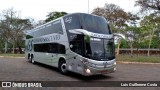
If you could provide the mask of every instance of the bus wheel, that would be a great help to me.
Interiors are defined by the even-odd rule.
[[[31,63],[34,64],[35,63],[33,55],[31,55]]]
[[[67,72],[66,62],[63,60],[61,61],[60,61],[59,65],[59,69],[62,74],[66,74]]]

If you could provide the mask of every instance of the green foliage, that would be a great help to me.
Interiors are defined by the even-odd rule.
[[[120,48],[129,48],[127,41],[124,39],[122,39],[121,43]]]
[[[4,44],[2,39],[0,37],[0,49],[1,51],[4,47]]]
[[[115,30],[117,29],[115,28],[120,29],[122,28],[127,25],[126,24],[125,22],[128,20],[129,20],[129,15],[126,13],[128,12],[126,12],[121,8],[117,5],[113,4],[110,4],[106,3],[104,7],[100,8],[99,7],[94,9],[92,13],[93,14],[105,17],[106,19],[107,21],[108,19],[109,24],[113,27],[111,27],[115,33],[120,31]]]
[[[142,45],[146,47],[147,46],[150,48],[158,48],[160,43],[159,44],[159,40],[158,33],[160,33],[159,28],[158,28],[160,24],[159,18],[160,18],[159,14],[158,16],[157,13],[153,13],[147,16],[145,16],[143,20],[142,19],[140,23],[141,27],[141,29],[144,31],[140,34],[143,36],[143,44],[145,43],[146,45]]]
[[[88,43],[90,43],[90,36],[89,35],[85,35],[85,41]]]
[[[159,39],[158,37],[155,37],[152,39],[151,48],[158,48],[160,44]]]
[[[66,12],[50,12],[47,16],[47,20],[46,18],[45,22],[48,22],[58,18],[63,16],[67,14]]]
[[[136,4],[134,5],[139,6],[141,7],[141,11],[155,10],[159,10],[160,12],[160,1],[158,0],[136,0]]]
[[[26,35],[26,39],[30,39],[34,37],[30,35]]]

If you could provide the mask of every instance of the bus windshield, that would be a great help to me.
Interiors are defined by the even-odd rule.
[[[109,40],[96,38],[91,38],[90,44],[88,45],[86,45],[86,57],[90,58],[91,59],[102,61],[110,60],[115,58],[114,55],[114,44],[113,40]]]

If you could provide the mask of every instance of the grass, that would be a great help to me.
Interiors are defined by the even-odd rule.
[[[151,57],[145,56],[132,56],[132,57],[129,55],[119,55],[117,56],[116,57],[117,61],[121,61],[132,62],[142,62],[155,63],[160,63],[160,56],[149,56]],[[0,54],[0,56],[9,57],[23,57],[26,55],[22,54]]]
[[[117,61],[121,61],[132,62],[142,62],[155,63],[160,63],[160,56],[132,56],[132,57],[129,55],[120,55],[116,56]]]
[[[24,57],[26,55],[22,54],[0,54],[0,56],[9,57]]]

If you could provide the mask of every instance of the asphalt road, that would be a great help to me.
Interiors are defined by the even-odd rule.
[[[60,74],[57,68],[52,67],[41,64],[32,64],[23,58],[0,58],[0,81],[160,81],[160,64],[156,65],[152,64],[124,64],[118,63],[117,66],[117,71],[113,73],[105,75],[98,75],[87,77],[81,76],[81,75],[70,72],[66,75],[64,75]],[[52,90],[63,90],[63,89],[68,90],[72,89],[73,90],[77,89],[82,90],[87,90],[85,89],[92,90],[106,90],[106,89],[109,90],[117,90],[117,87],[112,88],[108,87],[85,87],[84,88],[80,87],[81,88],[73,87],[58,87],[60,88],[55,87],[54,89],[52,87]],[[151,87],[136,88],[126,87],[125,90],[160,90],[160,88],[149,88]],[[123,90],[123,88],[118,88],[119,90]],[[47,89],[51,89],[49,88],[44,88]]]

